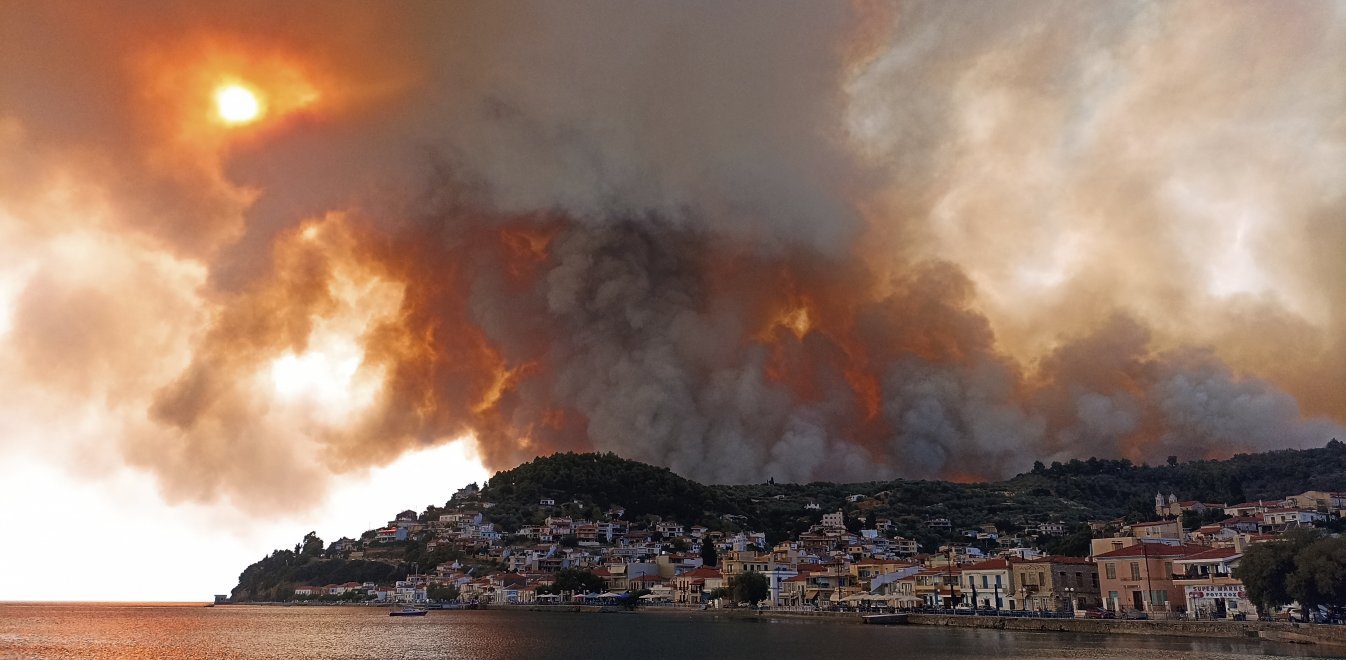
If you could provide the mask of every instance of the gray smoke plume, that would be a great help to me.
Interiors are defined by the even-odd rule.
[[[602,2],[457,4],[147,3],[112,8],[60,2],[6,4],[0,14],[0,227],[24,253],[57,254],[63,232],[103,231],[139,267],[77,278],[81,260],[43,261],[20,273],[5,342],[23,356],[0,374],[106,419],[118,455],[157,474],[168,497],[259,504],[313,501],[329,475],[390,461],[406,451],[472,433],[491,468],[559,450],[608,450],[710,482],[908,477],[999,478],[1039,460],[1098,455],[1151,461],[1323,444],[1346,420],[1346,272],[1343,259],[1346,165],[1346,31],[1342,5],[1302,2],[1231,6],[1194,2],[1105,5],[1041,2],[994,6],[924,3],[628,5]],[[273,105],[255,127],[225,130],[202,119],[211,87],[223,73],[254,81]],[[290,403],[281,396],[285,364],[350,353],[353,365]],[[98,213],[69,213],[44,234],[15,219],[43,217],[57,199]],[[63,346],[99,368],[73,379]]]

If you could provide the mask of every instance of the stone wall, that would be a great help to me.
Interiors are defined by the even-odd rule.
[[[1061,619],[921,614],[911,614],[908,618],[909,624],[1033,631],[1052,631],[1107,634],[1164,635],[1172,636],[1259,639],[1273,641],[1346,646],[1346,626],[1251,621],[1247,622],[1102,620],[1090,619]]]

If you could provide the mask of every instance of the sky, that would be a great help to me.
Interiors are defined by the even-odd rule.
[[[198,599],[226,591],[246,564],[315,530],[328,541],[376,526],[403,509],[442,503],[462,485],[553,451],[610,451],[710,483],[911,478],[1000,479],[1044,461],[1096,456],[1154,463],[1323,444],[1346,435],[1346,164],[1346,5],[1338,3],[1027,2],[993,6],[932,2],[614,4],[610,3],[143,2],[121,5],[55,1],[0,4],[0,392],[0,523],[7,529],[71,530],[92,544],[25,543],[0,561],[0,600]]]

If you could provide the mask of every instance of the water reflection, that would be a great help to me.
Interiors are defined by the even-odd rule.
[[[391,618],[383,608],[229,606],[225,607],[44,604],[0,604],[0,658],[246,658],[468,658],[489,660],[587,658],[627,660],[634,658],[725,658],[872,657],[962,659],[991,657],[1078,660],[1127,659],[1163,657],[1172,660],[1245,659],[1288,656],[1340,658],[1339,649],[1233,640],[1041,633],[906,626],[882,627],[832,621],[788,619],[744,620],[694,613],[683,614],[641,613],[588,614],[499,611],[444,611],[420,618]]]

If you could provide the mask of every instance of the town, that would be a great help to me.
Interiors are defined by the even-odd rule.
[[[927,548],[894,532],[892,521],[863,513],[887,493],[847,495],[847,510],[822,512],[820,522],[791,538],[769,544],[763,531],[728,532],[657,516],[628,521],[623,506],[610,505],[598,516],[578,517],[571,511],[594,511],[593,503],[541,497],[532,506],[541,523],[506,529],[488,519],[494,504],[475,484],[457,491],[446,505],[419,513],[407,511],[358,539],[343,538],[322,549],[323,556],[351,561],[390,561],[408,543],[421,541],[429,555],[452,556],[454,560],[420,567],[398,580],[295,585],[289,599],[314,602],[467,603],[495,606],[516,605],[637,603],[652,606],[709,608],[746,604],[773,609],[867,611],[947,610],[955,613],[1088,618],[1180,618],[1223,620],[1302,617],[1326,621],[1331,608],[1259,608],[1238,570],[1244,555],[1261,544],[1313,540],[1316,528],[1346,517],[1346,492],[1307,491],[1277,499],[1228,504],[1179,499],[1176,494],[1155,493],[1153,520],[1128,523],[1123,520],[1091,521],[1087,556],[1050,555],[1027,541],[1063,535],[1066,525],[1043,521],[1030,530],[1006,530],[991,522],[955,531],[947,518],[931,517],[923,525],[964,540]],[[757,592],[732,588],[739,582],[758,584]],[[801,507],[816,513],[821,506],[810,501]]]

